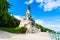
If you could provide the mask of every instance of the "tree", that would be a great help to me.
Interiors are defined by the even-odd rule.
[[[10,5],[8,1],[6,0],[0,0],[0,27],[15,27],[19,25],[19,20],[15,19],[14,17],[9,14],[8,10],[10,7]]]

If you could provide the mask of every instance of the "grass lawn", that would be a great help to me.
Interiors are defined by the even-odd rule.
[[[27,29],[24,27],[19,28],[21,27],[11,28],[7,27],[9,28],[2,27],[4,28],[0,28],[0,30],[6,31],[12,33],[18,34],[23,33],[25,33]]]

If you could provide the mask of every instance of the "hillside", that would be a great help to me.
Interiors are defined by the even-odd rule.
[[[27,29],[24,27],[20,27],[16,26],[18,27],[13,28],[15,27],[11,28],[13,27],[9,27],[5,28],[7,27],[0,28],[0,30],[6,31],[12,33],[18,34],[23,33],[25,33]],[[56,32],[50,29],[46,28],[43,27],[43,26],[36,24],[36,27],[39,29],[41,29],[41,32],[48,32],[46,31],[51,32]]]
[[[42,25],[36,24],[36,28],[41,29],[41,32],[48,32],[46,31],[50,32],[54,32],[56,31],[43,27]]]

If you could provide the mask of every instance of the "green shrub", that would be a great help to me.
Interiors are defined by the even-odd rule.
[[[16,30],[21,33],[25,33],[27,29],[28,28],[22,27],[17,27]]]
[[[7,27],[3,28],[5,27],[1,28],[0,29],[1,30],[6,31],[12,33],[18,34],[21,33],[25,33],[27,29],[28,28],[22,27],[21,27],[11,28],[13,27],[9,28],[11,27],[5,28]]]

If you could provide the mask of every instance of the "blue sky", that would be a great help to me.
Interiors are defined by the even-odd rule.
[[[12,15],[15,15],[13,16],[19,19],[20,19],[24,16],[26,15],[27,5],[30,5],[31,9],[31,14],[34,19],[35,19],[36,23],[43,25],[45,27],[52,29],[56,31],[60,31],[60,0],[8,0],[11,5],[11,9],[10,7],[9,12],[11,12]]]

